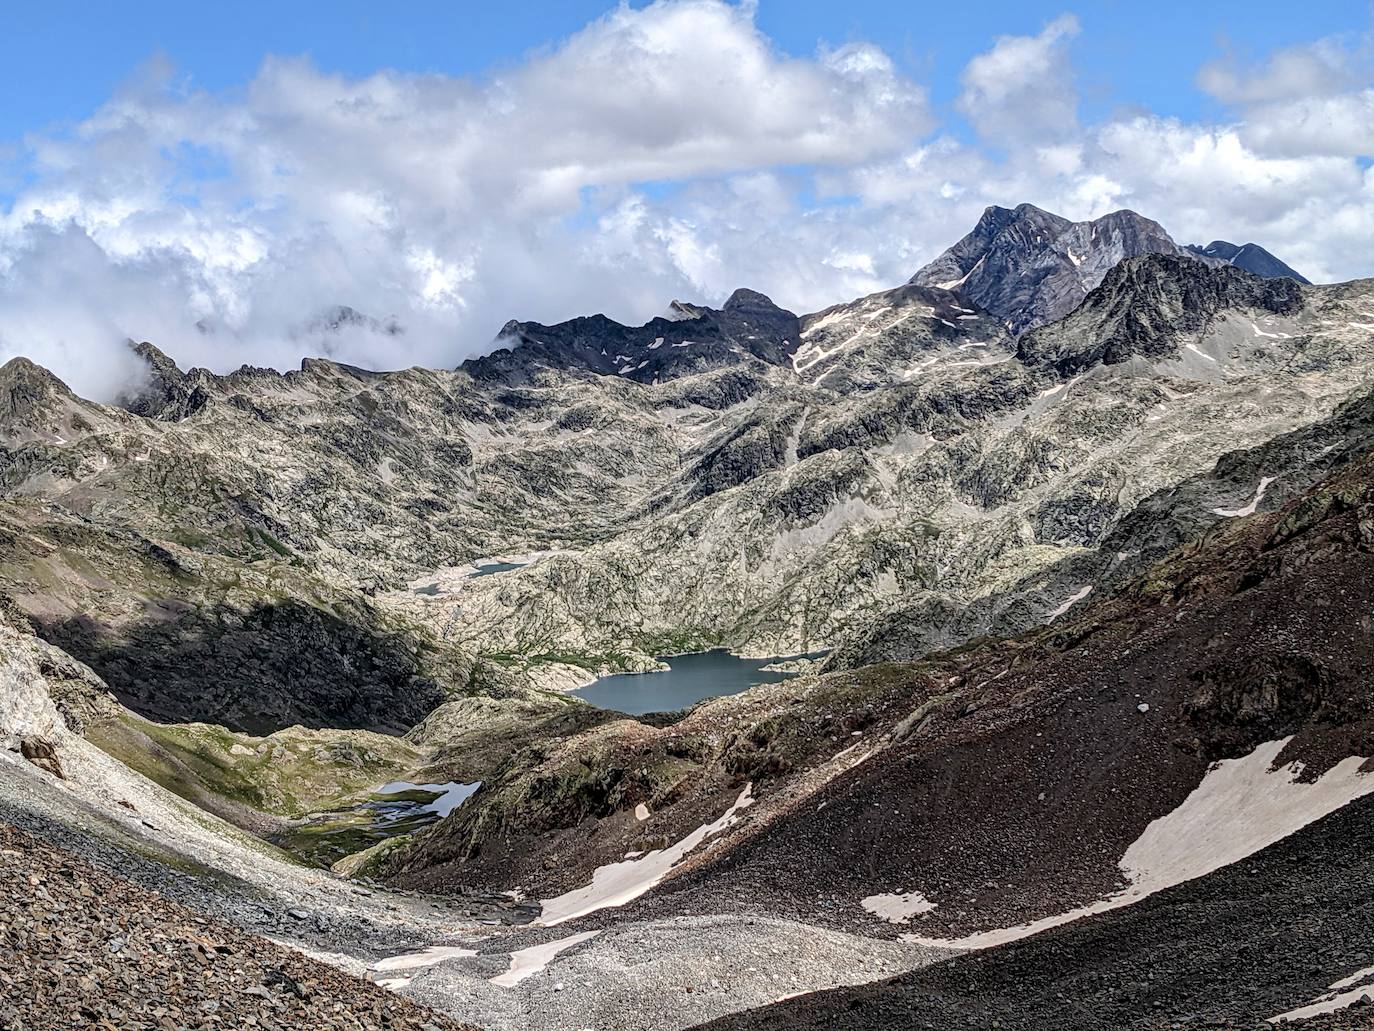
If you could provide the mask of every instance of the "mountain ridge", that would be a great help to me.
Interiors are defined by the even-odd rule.
[[[1149,253],[1195,257],[1205,263],[1224,264],[1228,261],[1203,249],[1179,247],[1159,223],[1126,208],[1086,222],[1074,222],[1027,203],[1014,209],[989,206],[971,232],[913,275],[910,283],[956,289],[1005,321],[1014,336],[1059,319],[1077,306],[1121,260]],[[1257,258],[1246,271],[1274,274]],[[1284,265],[1282,274],[1304,281]]]
[[[1152,837],[1189,816],[1219,769],[1245,773],[1235,807],[1270,806],[1254,824],[1298,831],[1314,797],[1339,806],[1374,782],[1354,768],[1372,740],[1366,678],[1374,493],[1374,280],[1317,287],[1162,248],[1159,226],[1126,211],[1082,226],[1030,206],[991,210],[963,283],[907,284],[799,316],[744,288],[716,308],[674,300],[667,315],[634,328],[597,315],[549,326],[511,322],[507,347],[456,368],[373,372],[311,357],[293,371],[183,369],[150,343],[132,345],[147,378],[116,405],[86,401],[25,360],[0,368],[0,669],[19,694],[0,692],[0,813],[70,842],[73,805],[120,829],[98,855],[178,855],[212,874],[173,881],[249,928],[319,951],[407,996],[500,1031],[579,1026],[684,1027],[798,993],[909,975],[964,948],[1097,907],[1156,904],[1178,872],[1135,862]],[[662,671],[665,655],[724,648],[797,676],[674,711],[634,716],[595,707],[573,691],[606,673]],[[1023,304],[1024,329],[970,295],[986,252],[1010,270],[989,304]],[[1316,974],[1265,961],[1282,978],[1264,1000],[1299,1006]],[[1219,856],[1266,866],[1247,834],[1226,833]],[[906,1003],[882,983],[849,996],[877,1013]],[[781,984],[768,964],[740,965],[747,952],[798,957]],[[1123,908],[1084,918],[1080,926],[1136,927]],[[830,995],[761,1016],[783,1023],[813,1002],[825,1021]],[[1246,1000],[1215,1007],[1226,1019],[1264,1017]],[[450,815],[420,809],[462,792]],[[1032,325],[1081,289],[1072,311]]]

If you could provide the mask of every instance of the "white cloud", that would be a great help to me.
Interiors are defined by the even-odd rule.
[[[244,91],[221,95],[187,91],[156,66],[69,135],[30,141],[33,184],[0,219],[0,267],[23,263],[31,280],[60,240],[109,267],[60,299],[9,287],[0,292],[0,357],[22,351],[77,376],[73,348],[114,346],[121,337],[154,338],[179,360],[221,367],[245,361],[293,365],[305,347],[364,364],[450,363],[485,348],[507,317],[559,319],[593,306],[623,317],[644,317],[662,308],[669,293],[718,292],[736,270],[723,268],[713,226],[662,204],[649,225],[629,190],[634,183],[718,179],[762,214],[760,171],[778,166],[847,165],[894,153],[930,127],[923,91],[898,74],[882,50],[858,43],[802,60],[780,54],[753,24],[753,7],[710,0],[665,0],[637,10],[622,5],[559,45],[487,81],[381,72],[358,80],[324,73],[305,60],[269,58]],[[309,341],[299,330],[318,312],[339,303],[404,324],[406,334]],[[44,332],[46,310],[56,305],[88,312],[89,342],[78,346],[76,331]],[[158,280],[132,293],[159,304],[155,314],[105,289],[155,273]]]
[[[1325,42],[1284,52],[1252,68],[1230,59],[1202,70],[1198,81],[1235,110],[1221,125],[1128,113],[1081,125],[1068,44],[1080,27],[1065,15],[1030,37],[999,37],[964,70],[958,107],[980,134],[976,144],[935,128],[922,90],[877,46],[856,43],[801,59],[781,54],[755,26],[752,6],[704,0],[664,0],[639,10],[621,6],[570,38],[484,81],[383,71],[361,79],[329,74],[302,60],[270,58],[244,88],[220,95],[191,90],[157,66],[70,132],[26,141],[28,181],[0,223],[0,360],[20,352],[51,366],[85,393],[107,396],[131,373],[122,338],[152,339],[184,364],[292,366],[312,352],[367,366],[451,365],[486,348],[508,317],[549,321],[597,311],[630,321],[661,313],[671,297],[717,303],[738,285],[759,289],[801,312],[897,284],[970,228],[985,205],[1030,201],[1077,218],[1130,206],[1161,221],[1180,241],[1256,240],[1317,280],[1368,275],[1374,182],[1353,156],[1371,152],[1370,94],[1358,45]],[[317,314],[341,303],[406,328],[400,336],[358,328],[325,337],[309,325]]]
[[[1077,99],[1065,46],[1081,30],[1077,18],[1069,13],[1052,20],[1037,36],[1000,36],[992,48],[969,62],[961,78],[963,89],[957,105],[985,138],[1003,143],[1059,137],[1070,133],[1077,127]]]
[[[1370,68],[1370,54],[1367,42],[1351,47],[1338,39],[1327,39],[1308,44],[1280,49],[1256,65],[1247,66],[1231,54],[1208,63],[1198,72],[1198,85],[1222,102],[1245,105],[1281,101],[1340,93],[1359,86],[1367,78]]]
[[[1197,79],[1201,88],[1240,112],[1242,138],[1258,152],[1288,157],[1316,156],[1374,156],[1374,39],[1364,38],[1331,38],[1280,50],[1250,67],[1229,56],[1203,66]]]

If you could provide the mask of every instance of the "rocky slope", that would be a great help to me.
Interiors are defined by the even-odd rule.
[[[679,304],[673,317],[630,328],[599,318],[510,330],[511,347],[452,372],[371,373],[312,359],[298,371],[183,372],[151,345],[139,345],[150,378],[122,407],[91,404],[22,359],[0,371],[0,518],[10,529],[3,588],[41,633],[91,664],[132,707],[153,719],[207,719],[262,734],[291,724],[402,729],[495,672],[506,690],[574,684],[604,671],[653,669],[656,654],[722,644],[753,654],[795,654],[826,646],[849,651],[897,613],[925,610],[933,647],[957,642],[953,613],[974,610],[973,632],[1023,630],[1080,587],[1056,573],[1064,559],[1093,550],[1134,503],[1211,465],[1221,453],[1321,418],[1358,382],[1370,360],[1369,287],[1311,288],[1160,258],[1124,264],[1071,317],[1014,341],[998,316],[960,290],[911,285],[799,318],[744,290],[718,311]],[[1033,266],[1056,217],[1027,208],[990,213],[979,230],[1012,263],[997,281],[1015,291],[1039,290]],[[1137,215],[1098,225],[1101,265],[1156,235]],[[466,577],[473,561],[503,554],[537,559],[497,576]]]
[[[713,1029],[837,1029],[962,1027],[1091,1031],[1105,1027],[1139,1029],[1167,1027],[1260,1028],[1279,1023],[1284,1015],[1303,1031],[1361,1030],[1374,1024],[1369,942],[1374,930],[1374,909],[1364,888],[1374,870],[1374,800],[1364,799],[1238,864],[1149,899],[1132,908],[1087,919],[1028,940],[920,970],[875,985],[811,994],[702,1025]]]
[[[1368,283],[1313,289],[1164,257],[1129,262],[1068,319],[1022,338],[1017,350],[979,315],[964,321],[929,315],[930,301],[912,300],[910,315],[883,295],[804,323],[860,339],[833,357],[822,382],[809,388],[783,381],[718,415],[683,456],[681,469],[611,538],[501,575],[455,583],[452,595],[423,601],[394,598],[410,615],[451,618],[452,638],[473,651],[574,658],[590,667],[721,643],[754,655],[798,654],[827,646],[847,654],[899,613],[920,630],[911,648],[946,647],[976,633],[1010,633],[1033,626],[1112,565],[1132,566],[1143,543],[1113,532],[1138,503],[1212,467],[1226,451],[1253,446],[1326,416],[1367,377],[1374,339],[1363,320],[1374,290]],[[1245,506],[1262,476],[1270,477],[1260,507],[1279,503],[1290,488],[1282,470],[1265,470],[1250,483],[1223,483],[1201,511],[1178,511],[1190,523]],[[888,369],[888,382],[873,383],[872,368]],[[866,662],[885,658],[876,648],[863,647]]]
[[[417,1031],[457,1031],[468,1026],[399,998],[372,984],[138,888],[28,834],[0,822],[0,1005],[0,1019],[7,1031],[34,1031],[61,1026],[106,1026],[153,1031],[216,1027],[251,1027]]]
[[[1351,797],[1374,786],[1353,772],[1374,745],[1363,671],[1374,658],[1368,615],[1374,576],[1374,440],[1331,460],[1329,478],[1278,513],[1228,522],[1074,618],[1005,642],[981,643],[910,666],[876,666],[768,687],[703,704],[679,721],[658,729],[628,719],[514,755],[468,806],[424,837],[407,858],[408,883],[434,888],[495,878],[546,898],[592,880],[593,869],[679,840],[726,809],[747,782],[757,802],[741,815],[734,848],[702,871],[677,877],[660,891],[658,904],[673,912],[723,912],[742,903],[839,928],[896,936],[918,914],[923,939],[961,941],[994,929],[1054,918],[1079,906],[1130,901],[1131,867],[1121,865],[1152,822],[1181,808],[1217,761],[1241,762],[1274,741],[1273,766],[1302,769],[1302,782],[1347,778]],[[922,906],[890,924],[863,900],[919,897]],[[1367,429],[1374,402],[1366,399],[1337,422]],[[1134,875],[1143,892],[1170,875],[1146,864]],[[1297,793],[1283,804],[1311,818],[1321,810]],[[1245,797],[1262,806],[1266,787],[1257,782]]]

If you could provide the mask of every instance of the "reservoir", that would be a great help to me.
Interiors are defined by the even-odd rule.
[[[798,656],[750,659],[737,656],[722,648],[705,652],[659,657],[671,667],[665,671],[607,676],[571,693],[593,705],[634,715],[670,711],[686,708],[706,698],[739,693],[755,685],[779,682],[794,677],[796,673],[762,670],[764,666]],[[804,657],[813,658],[825,653],[814,653]]]

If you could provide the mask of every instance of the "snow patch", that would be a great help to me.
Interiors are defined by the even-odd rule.
[[[1238,862],[1374,791],[1374,775],[1360,772],[1367,757],[1349,756],[1313,782],[1297,780],[1303,768],[1297,761],[1273,770],[1273,764],[1292,738],[1284,738],[1262,745],[1244,757],[1214,763],[1202,780],[1178,808],[1151,823],[1118,863],[1131,886],[1089,905],[1023,925],[978,933],[961,939],[941,940],[903,934],[902,939],[933,947],[981,949],[1015,941],[1087,916],[1128,906],[1158,892]]]
[[[426,949],[383,959],[374,964],[370,969],[376,972],[413,971],[438,964],[451,959],[475,957],[479,954],[473,949],[450,946],[432,946]],[[397,977],[376,979],[376,983],[385,988],[393,990],[403,987],[411,981],[413,974]]]
[[[704,841],[733,825],[737,820],[739,812],[753,804],[751,783],[746,785],[736,800],[718,820],[697,829],[675,844],[664,849],[650,851],[641,858],[602,866],[594,870],[591,884],[550,899],[541,900],[541,916],[534,922],[538,926],[553,926],[602,909],[619,907],[641,896],[659,884],[679,861]]]
[[[1040,393],[1039,398],[1044,399],[1054,396],[1062,392],[1067,392],[1074,385],[1082,379],[1087,374],[1080,374],[1063,383],[1061,383]]]
[[[1319,996],[1310,1004],[1267,1018],[1269,1023],[1279,1023],[1302,1020],[1328,1013],[1351,1006],[1367,995],[1374,996],[1374,984],[1368,983],[1374,980],[1374,966],[1362,969],[1331,984],[1327,992]]]
[[[1191,342],[1185,345],[1185,349],[1209,361],[1215,362],[1219,361],[1215,357],[1204,352]]]
[[[1365,997],[1374,997],[1374,986],[1364,984],[1343,992],[1329,992],[1319,997],[1310,1004],[1267,1018],[1267,1022],[1276,1024],[1308,1019],[1352,1006]]]
[[[935,284],[937,288],[948,290],[954,289],[964,284],[970,276],[982,266],[986,257],[982,258],[960,278],[942,283]]]
[[[595,937],[601,933],[599,930],[592,930],[514,952],[511,956],[511,964],[506,972],[489,979],[490,983],[503,987],[513,987],[535,974],[545,969],[550,961],[560,953],[576,945]]]
[[[1255,514],[1258,505],[1262,500],[1269,485],[1274,482],[1275,477],[1262,477],[1258,485],[1254,496],[1250,503],[1241,508],[1230,510],[1217,508],[1212,510],[1214,514],[1228,518],[1245,517]]]
[[[869,896],[861,900],[861,907],[889,923],[908,923],[912,916],[924,914],[934,910],[938,907],[918,891],[901,894],[881,894]]]
[[[834,324],[845,320],[851,313],[849,308],[841,308],[821,317],[800,333],[800,338],[804,340],[813,334]]]
[[[1084,585],[1076,592],[1064,600],[1051,614],[1046,622],[1051,622],[1068,612],[1075,604],[1088,596],[1093,590],[1093,585]]]

